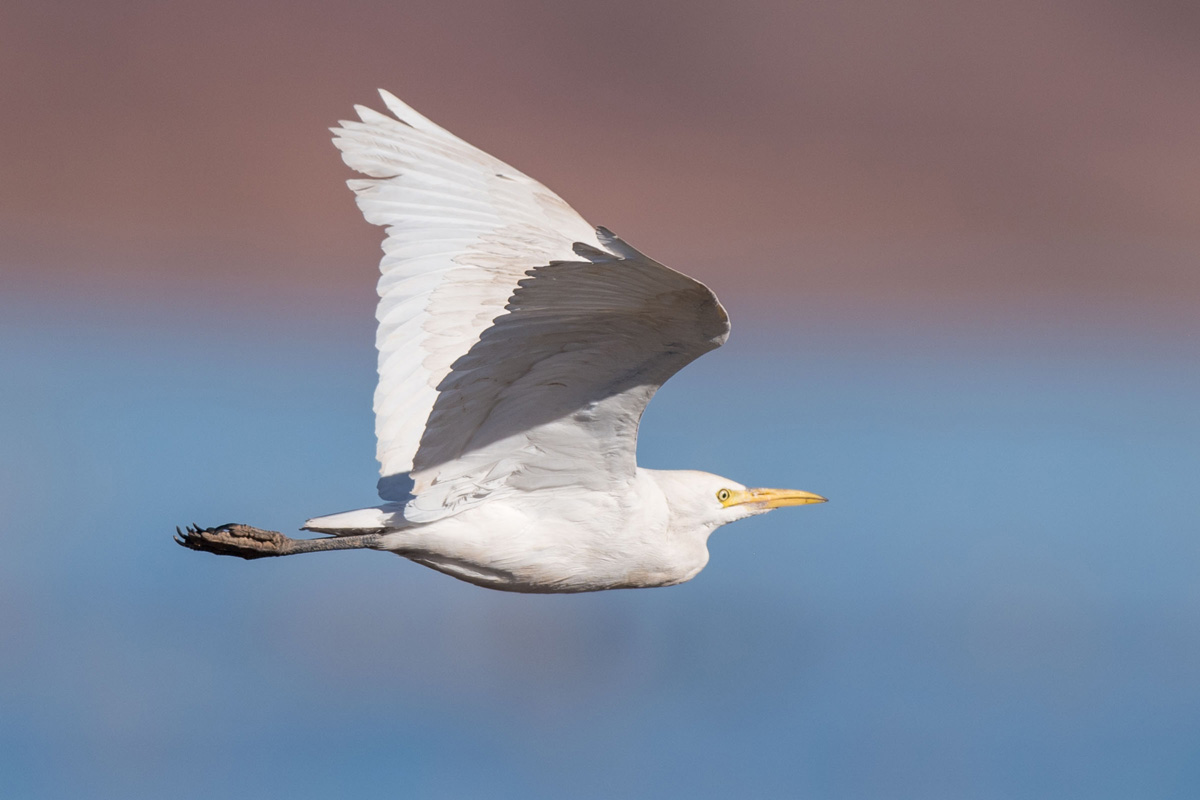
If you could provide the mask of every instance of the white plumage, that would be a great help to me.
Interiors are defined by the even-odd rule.
[[[555,592],[675,584],[692,578],[708,560],[706,541],[713,528],[774,507],[823,501],[817,494],[779,490],[754,490],[703,472],[641,470],[634,460],[641,413],[659,386],[687,363],[724,343],[729,331],[727,314],[708,287],[645,256],[603,228],[593,228],[548,188],[438,127],[387,92],[379,92],[392,117],[358,106],[359,121],[344,121],[332,131],[345,163],[366,177],[348,182],[367,221],[385,227],[378,310],[379,381],[374,400],[382,505],[308,520],[305,529],[341,536],[337,545],[305,547],[295,539],[287,552],[360,546],[384,549],[479,585],[516,591]],[[187,533],[184,545],[247,557],[287,554],[212,545],[239,525]]]

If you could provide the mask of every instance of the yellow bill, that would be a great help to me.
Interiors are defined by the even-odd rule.
[[[728,490],[728,497],[720,501],[726,507],[754,503],[769,509],[791,506],[795,506],[827,502],[827,498],[813,493],[795,490],[760,488],[742,490]]]

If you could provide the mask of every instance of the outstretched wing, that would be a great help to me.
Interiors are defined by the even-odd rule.
[[[611,485],[634,476],[637,425],[647,402],[659,385],[690,361],[724,342],[729,330],[725,312],[707,287],[646,257],[603,229],[593,229],[562,200],[539,183],[436,126],[386,92],[380,92],[394,118],[358,106],[361,122],[342,122],[334,140],[347,164],[370,178],[348,181],[368,222],[386,226],[378,316],[379,382],[375,397],[381,498],[408,502],[405,515],[415,522],[450,515],[496,492],[566,485]]]

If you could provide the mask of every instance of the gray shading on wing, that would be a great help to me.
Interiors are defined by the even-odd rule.
[[[578,242],[574,247],[578,261],[555,261],[529,270],[510,298],[506,308],[437,386],[438,395],[412,463],[413,498],[404,515],[418,523],[450,515],[498,492],[576,486],[610,490],[633,479],[636,472],[636,437],[641,414],[658,387],[692,360],[724,343],[729,331],[728,317],[713,293],[702,284],[643,255],[601,227],[597,231],[603,250]]]

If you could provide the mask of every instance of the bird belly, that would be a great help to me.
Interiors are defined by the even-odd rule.
[[[519,593],[580,593],[625,588],[646,588],[675,585],[690,580],[703,566],[685,570],[647,568],[639,565],[625,570],[564,574],[560,570],[534,565],[517,570],[497,569],[489,565],[475,563],[438,554],[422,553],[400,553],[413,561],[463,581],[486,588]]]
[[[415,562],[469,583],[497,590],[528,593],[574,593],[620,588],[635,588],[674,585],[689,580],[707,563],[707,548],[701,545],[700,552],[681,552],[675,547],[665,547],[664,531],[624,528],[618,530],[573,519],[531,519],[518,511],[485,507],[451,518],[386,534],[381,546]]]
[[[699,567],[687,570],[646,568],[640,565],[626,569],[566,573],[549,565],[530,564],[518,569],[505,569],[438,554],[416,552],[401,554],[413,561],[455,578],[484,588],[521,593],[579,593],[624,588],[645,588],[675,585],[689,580],[699,571]]]

